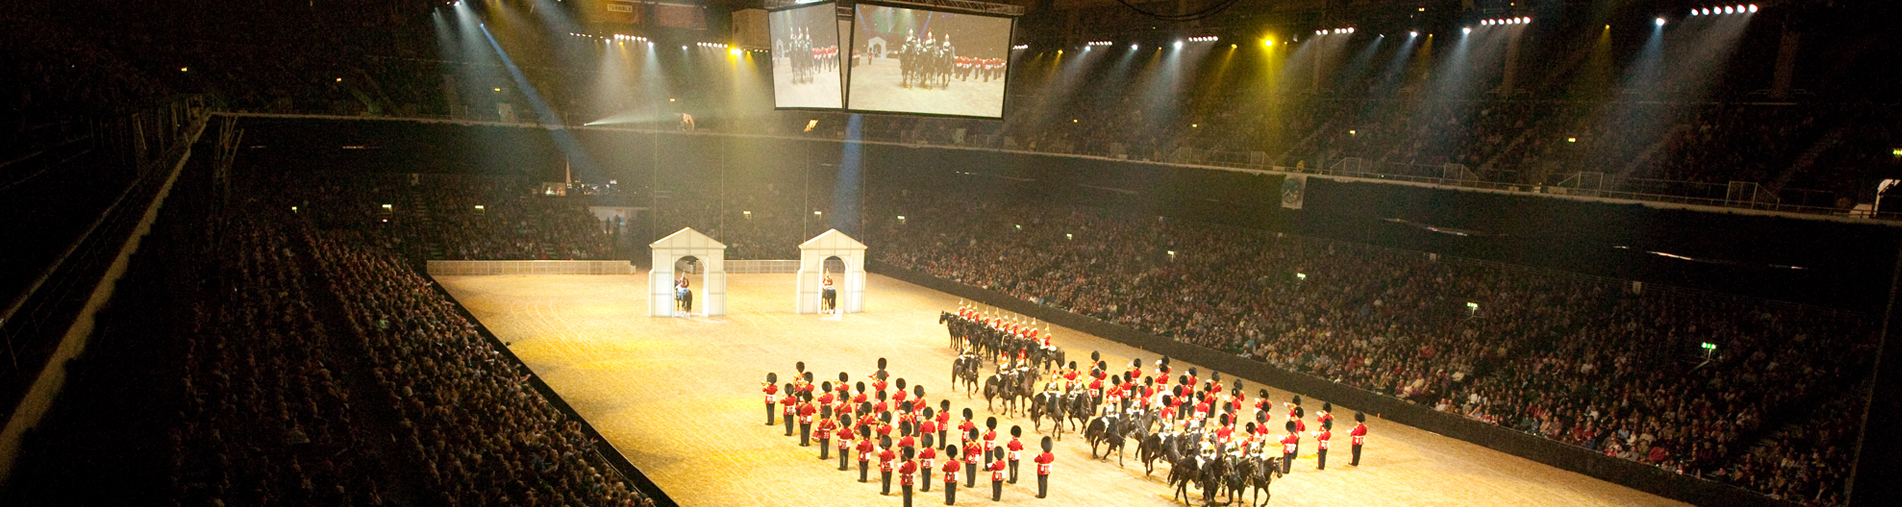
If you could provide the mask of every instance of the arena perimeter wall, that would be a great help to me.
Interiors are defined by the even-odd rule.
[[[1703,506],[1746,507],[1790,507],[1797,505],[1725,484],[1668,471],[1475,420],[1305,374],[1284,370],[1258,361],[1145,333],[1117,324],[1012,297],[1005,294],[944,279],[876,260],[867,260],[868,271],[954,295],[1184,361],[1367,413],[1373,417],[1411,426],[1668,498]],[[1371,457],[1380,454],[1377,440],[1367,451]],[[1378,436],[1381,428],[1376,424],[1369,432]]]

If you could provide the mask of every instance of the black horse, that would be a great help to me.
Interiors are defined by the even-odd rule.
[[[1269,488],[1274,478],[1282,476],[1279,463],[1281,457],[1267,457],[1263,458],[1245,458],[1238,460],[1235,476],[1241,480],[1243,486],[1252,489],[1253,495],[1251,505],[1266,505],[1272,498],[1272,494]]]
[[[954,359],[950,378],[955,389],[961,384],[968,399],[978,389],[978,374],[982,360],[974,355],[966,354]]]
[[[1096,458],[1096,447],[1102,443],[1105,447],[1102,458],[1106,460],[1111,450],[1117,453],[1119,467],[1123,466],[1123,452],[1127,438],[1125,418],[1119,414],[1110,413],[1091,420],[1086,427],[1085,432],[1086,440],[1090,443],[1092,451],[1092,458]]]
[[[1041,421],[1047,417],[1053,421],[1054,437],[1060,441],[1063,433],[1065,404],[1062,394],[1054,391],[1044,391],[1033,395],[1030,410],[1030,416],[1033,421],[1033,430],[1041,431]]]

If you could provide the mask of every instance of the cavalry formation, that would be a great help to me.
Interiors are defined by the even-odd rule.
[[[896,52],[900,61],[902,86],[909,88],[916,86],[927,89],[935,86],[941,89],[948,88],[953,77],[962,82],[975,79],[985,82],[1004,79],[1005,60],[1001,58],[980,58],[957,55],[948,32],[941,41],[929,30],[922,41],[908,32],[905,42]]]
[[[952,361],[952,384],[969,398],[977,392],[981,370],[988,367],[994,371],[980,382],[988,409],[1006,416],[1028,415],[1035,431],[1043,432],[1043,423],[1051,423],[1050,436],[1060,440],[1065,433],[1081,430],[1094,458],[1105,460],[1115,452],[1119,468],[1124,465],[1125,447],[1133,441],[1146,475],[1154,475],[1157,460],[1169,465],[1167,482],[1185,504],[1193,502],[1190,487],[1200,491],[1204,504],[1215,504],[1217,496],[1226,496],[1227,504],[1246,496],[1251,504],[1265,505],[1271,497],[1269,484],[1289,471],[1305,434],[1317,443],[1317,468],[1324,469],[1333,421],[1330,403],[1316,414],[1317,431],[1309,432],[1299,396],[1283,404],[1287,411],[1283,436],[1272,435],[1273,405],[1265,388],[1257,391],[1252,417],[1241,416],[1248,403],[1240,378],[1224,383],[1219,371],[1202,381],[1196,368],[1174,377],[1167,356],[1155,364],[1154,375],[1145,375],[1140,357],[1115,375],[1096,351],[1084,372],[1075,361],[1065,361],[1063,350],[1053,345],[1047,328],[1040,330],[1024,319],[994,315],[964,305],[955,311],[941,312],[940,322],[946,324],[952,349],[962,352]],[[1365,433],[1364,414],[1355,413],[1352,465],[1357,465]]]
[[[792,83],[806,83],[813,82],[817,73],[837,71],[838,61],[838,46],[816,47],[807,29],[795,29],[789,40],[786,41],[786,53],[792,72]]]

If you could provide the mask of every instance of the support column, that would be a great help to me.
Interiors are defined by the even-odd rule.
[[[1516,76],[1521,45],[1521,36],[1523,32],[1524,25],[1514,25],[1509,36],[1505,57],[1501,83],[1498,90],[1502,97],[1509,98],[1513,95],[1516,85]]]
[[[1795,31],[1786,23],[1783,27],[1777,58],[1775,63],[1771,88],[1771,98],[1775,100],[1784,100],[1788,98],[1793,79],[1794,67],[1800,41],[1800,32]]]
[[[1868,404],[1862,419],[1861,434],[1855,447],[1854,462],[1847,488],[1847,506],[1858,507],[1888,505],[1896,498],[1902,497],[1902,459],[1902,434],[1894,431],[1902,422],[1902,260],[1898,260],[1897,268],[1892,275],[1890,299],[1883,324],[1883,331],[1878,348],[1871,386],[1867,392]]]

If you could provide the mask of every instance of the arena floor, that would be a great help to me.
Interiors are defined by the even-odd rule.
[[[729,315],[720,317],[646,318],[645,276],[588,275],[439,276],[438,280],[633,463],[683,506],[901,505],[895,484],[893,497],[880,497],[876,469],[869,484],[856,484],[856,473],[836,471],[836,462],[816,460],[816,448],[801,448],[781,428],[765,426],[758,384],[768,370],[779,373],[783,380],[802,359],[822,380],[845,370],[860,378],[883,356],[895,376],[923,383],[934,406],[947,385],[952,354],[937,314],[960,301],[943,293],[875,275],[868,278],[866,312],[842,317],[794,314],[791,310],[793,274],[730,275]],[[1274,506],[1549,506],[1684,505],[1684,504],[1372,417],[1362,466],[1348,467],[1345,427],[1351,427],[1352,407],[1336,407],[1337,417],[1349,422],[1339,429],[1330,467],[1317,472],[1312,454],[1299,457],[1292,473],[1274,483]],[[1030,462],[1021,464],[1019,484],[1006,486],[1001,503],[1009,505],[1172,505],[1164,464],[1153,478],[1133,459],[1134,444],[1125,466],[1092,460],[1079,434],[1068,433],[1059,444],[1049,499],[1037,500]],[[1130,347],[1056,327],[1056,342],[1076,358],[1100,349],[1110,365],[1124,365],[1132,355],[1155,360]],[[987,477],[958,493],[959,504],[990,504]],[[917,505],[942,505],[941,482],[914,499]],[[1026,445],[1034,448],[1038,439],[1025,422],[999,416],[1001,427],[1025,423]],[[952,396],[955,409],[973,405],[961,396]],[[1286,401],[1290,393],[1271,389],[1275,401]],[[985,414],[981,397],[975,400],[980,423]],[[1304,453],[1313,453],[1311,438],[1302,447]]]

